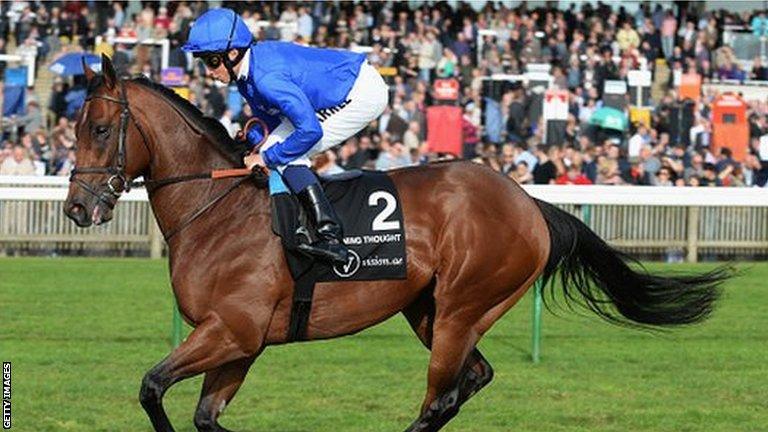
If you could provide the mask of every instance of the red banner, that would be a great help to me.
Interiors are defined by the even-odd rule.
[[[446,106],[434,106],[427,108],[427,139],[430,152],[449,153],[459,156],[462,154],[462,110],[460,107]]]

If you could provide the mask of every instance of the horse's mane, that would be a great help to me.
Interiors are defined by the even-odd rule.
[[[129,82],[137,84],[152,91],[170,104],[185,117],[187,123],[199,133],[205,135],[212,144],[224,155],[232,162],[239,167],[243,166],[242,157],[247,151],[245,145],[232,139],[224,126],[217,120],[211,117],[205,115],[195,106],[187,100],[180,96],[172,90],[160,84],[154,82],[142,75],[130,78]]]

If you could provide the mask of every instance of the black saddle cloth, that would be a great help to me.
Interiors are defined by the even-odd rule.
[[[314,241],[314,227],[309,226],[308,219],[295,196],[286,192],[272,196],[273,231],[281,237],[289,267],[294,280],[308,279],[314,282],[362,280],[405,279],[406,275],[405,233],[401,206],[395,185],[386,173],[373,171],[350,171],[338,175],[320,179],[327,196],[334,207],[342,223],[345,243],[350,251],[349,261],[343,265],[331,265],[300,252],[297,247],[301,242]]]

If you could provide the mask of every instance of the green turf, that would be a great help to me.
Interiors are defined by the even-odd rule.
[[[560,318],[545,314],[542,364],[534,365],[529,362],[531,305],[529,296],[505,316],[480,344],[497,375],[492,384],[467,404],[445,431],[768,431],[768,286],[768,265],[750,265],[742,277],[727,284],[724,300],[713,319],[703,325],[661,336],[613,327],[594,318],[562,313]],[[165,262],[142,260],[49,259],[1,259],[0,264],[0,359],[13,361],[13,431],[151,431],[137,397],[142,374],[168,353],[172,302]],[[221,420],[224,425],[239,431],[401,431],[413,420],[423,397],[428,356],[399,316],[389,322],[349,338],[268,349],[256,363],[245,384]],[[195,431],[191,421],[202,381],[198,378],[175,385],[165,397],[166,407],[178,431]],[[699,265],[673,268],[702,271],[710,266]]]

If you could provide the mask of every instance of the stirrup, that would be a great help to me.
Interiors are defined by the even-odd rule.
[[[300,243],[297,248],[303,252],[317,257],[325,261],[328,261],[337,264],[346,264],[349,254],[347,247],[341,244],[334,244],[326,242],[317,242],[313,244],[305,243]]]

